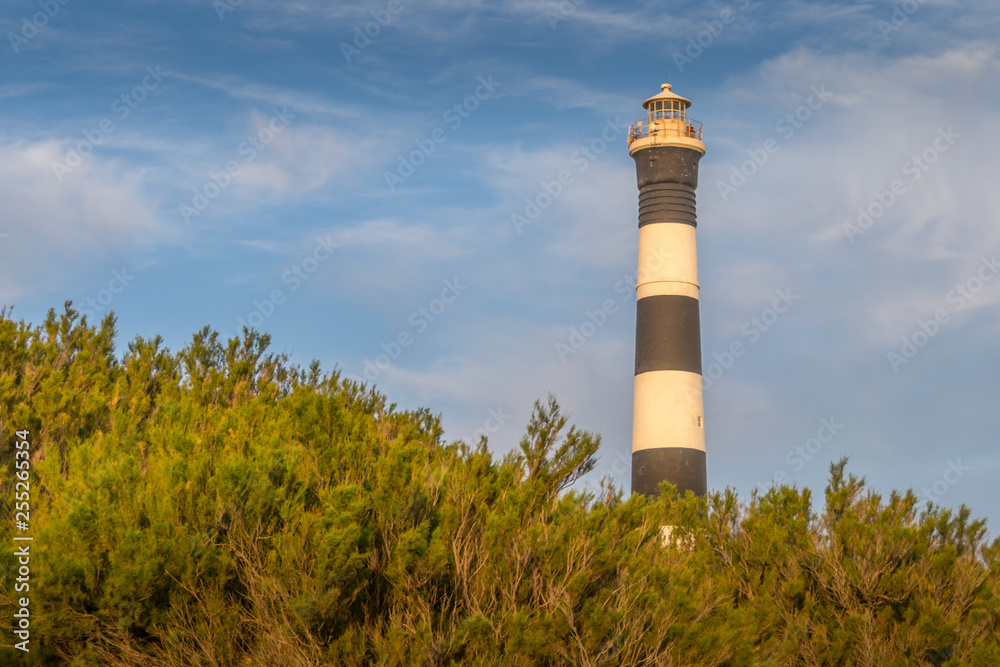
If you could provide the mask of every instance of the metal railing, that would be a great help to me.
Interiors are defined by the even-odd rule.
[[[666,122],[660,122],[660,119],[654,119],[654,124],[651,128],[649,119],[643,119],[629,125],[628,132],[628,140],[629,144],[636,140],[641,138],[663,136],[680,136],[702,140],[703,127],[701,122],[685,117],[678,116],[671,118],[665,118]]]

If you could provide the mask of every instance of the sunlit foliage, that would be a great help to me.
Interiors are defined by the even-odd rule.
[[[987,544],[985,524],[960,511],[918,506],[913,492],[880,496],[836,462],[820,508],[809,491],[784,486],[742,501],[730,490],[682,500],[630,498],[608,484],[586,493],[573,484],[593,469],[601,451],[598,436],[571,428],[554,398],[538,402],[519,448],[498,460],[482,443],[446,443],[439,419],[426,410],[400,411],[375,390],[312,366],[303,370],[269,349],[269,336],[250,331],[228,342],[206,327],[179,353],[165,349],[161,338],[135,339],[116,355],[114,317],[88,324],[69,306],[37,326],[0,316],[0,461],[3,465],[0,606],[10,628],[14,606],[13,499],[14,430],[30,429],[32,445],[32,641],[29,655],[13,650],[9,630],[0,649],[0,663],[44,665],[268,665],[619,665],[994,666],[1000,664],[1000,543]]]

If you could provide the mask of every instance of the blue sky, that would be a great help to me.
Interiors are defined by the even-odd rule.
[[[829,462],[843,456],[880,491],[910,487],[945,506],[970,505],[978,516],[1000,517],[997,399],[1000,363],[999,268],[1000,22],[994,2],[913,0],[906,4],[745,0],[673,3],[384,1],[343,4],[315,0],[157,1],[9,0],[0,14],[0,300],[32,322],[70,298],[96,316],[115,310],[122,339],[160,334],[177,350],[205,323],[230,336],[251,321],[303,366],[314,358],[355,378],[369,377],[402,408],[426,406],[443,415],[449,440],[488,430],[497,454],[515,446],[535,400],[552,391],[579,426],[602,433],[604,446],[593,480],[606,473],[628,486],[635,305],[621,285],[633,279],[637,252],[637,192],[622,125],[643,118],[642,102],[667,78],[693,105],[690,115],[704,123],[706,146],[699,189],[699,247],[709,486],[748,492],[776,477],[822,490]]]

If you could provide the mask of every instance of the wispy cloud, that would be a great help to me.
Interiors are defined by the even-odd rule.
[[[142,174],[127,173],[111,162],[94,159],[80,167],[60,184],[53,175],[52,162],[63,158],[66,146],[56,142],[0,144],[0,198],[4,203],[1,227],[9,236],[0,268],[0,299],[11,302],[69,284],[80,272],[131,253],[147,252],[158,243],[171,240],[172,234],[159,218],[156,201],[146,190]]]
[[[236,99],[258,102],[268,105],[289,106],[296,110],[309,114],[320,115],[329,115],[355,119],[364,117],[366,113],[364,109],[337,101],[333,98],[294,89],[266,85],[231,76],[221,76],[209,77],[177,72],[171,76],[179,80],[188,81],[215,90],[220,91]]]

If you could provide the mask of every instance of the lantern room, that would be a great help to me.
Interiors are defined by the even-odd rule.
[[[646,100],[642,106],[648,110],[648,120],[653,121],[667,119],[682,118],[686,117],[686,110],[692,105],[690,101],[672,92],[670,83],[661,84],[661,93]]]

